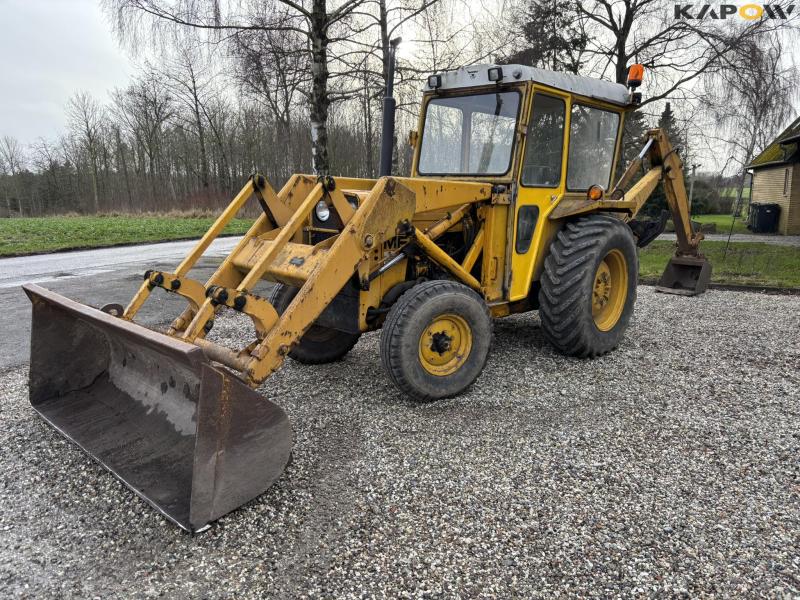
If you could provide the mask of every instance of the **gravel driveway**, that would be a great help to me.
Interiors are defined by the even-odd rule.
[[[402,398],[383,375],[378,357],[378,334],[366,335],[343,363],[306,368],[291,362],[264,386],[264,393],[287,408],[297,435],[293,462],[278,483],[266,493],[194,538],[178,530],[35,416],[26,399],[26,370],[0,372],[0,586],[4,596],[89,598],[514,597],[668,595],[800,595],[800,297],[712,291],[697,299],[660,295],[641,287],[635,320],[621,349],[593,362],[557,356],[544,342],[535,314],[497,321],[495,347],[486,371],[469,392],[457,399],[419,406]],[[218,330],[236,336],[238,322],[219,320]]]

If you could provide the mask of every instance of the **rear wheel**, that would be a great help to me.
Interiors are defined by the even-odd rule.
[[[290,357],[304,364],[323,364],[333,362],[341,359],[354,347],[361,334],[353,334],[320,325],[312,325],[289,353]],[[298,288],[277,284],[270,295],[269,300],[279,314],[284,312],[298,292]]]
[[[416,400],[427,401],[454,396],[463,391],[475,381],[485,366],[492,338],[492,320],[484,300],[475,292],[461,284],[450,281],[438,280],[418,284],[402,295],[389,312],[381,333],[381,360],[392,382],[402,391]]]
[[[539,295],[540,313],[544,334],[550,343],[561,353],[581,357],[594,357],[607,353],[619,345],[632,315],[635,301],[638,272],[638,260],[634,239],[629,227],[619,219],[603,215],[590,215],[569,223],[558,234],[547,257]]]

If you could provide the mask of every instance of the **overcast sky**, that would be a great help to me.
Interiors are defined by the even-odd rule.
[[[132,64],[114,39],[110,28],[96,0],[0,0],[0,135],[12,135],[26,145],[39,137],[54,138],[65,130],[65,104],[77,90],[87,90],[100,100],[106,100],[109,91],[128,82],[134,70]]]

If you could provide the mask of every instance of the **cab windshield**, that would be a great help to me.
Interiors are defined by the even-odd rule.
[[[513,92],[493,92],[474,95],[433,99],[428,103],[421,143],[418,172],[427,175],[504,175],[510,167],[520,100],[520,93]]]

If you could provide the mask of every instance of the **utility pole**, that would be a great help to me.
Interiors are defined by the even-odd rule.
[[[701,164],[691,164],[691,175],[689,195],[689,213],[692,214],[692,210],[693,194],[697,168],[701,167]]]

